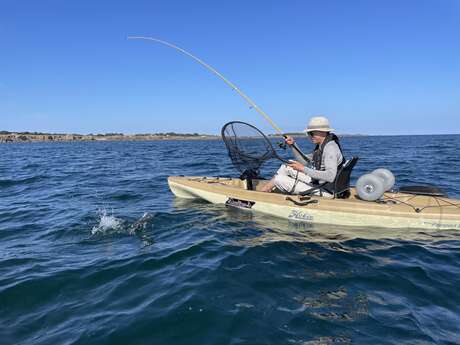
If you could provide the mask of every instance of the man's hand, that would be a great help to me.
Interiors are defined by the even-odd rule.
[[[295,142],[294,138],[290,136],[287,136],[285,139],[286,144],[288,144],[290,146],[294,144]]]
[[[289,160],[289,162],[288,166],[300,172],[304,172],[305,166],[300,163],[296,161],[292,160]]]

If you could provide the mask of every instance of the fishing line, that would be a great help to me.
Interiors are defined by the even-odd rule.
[[[211,72],[216,75],[235,91],[253,108],[268,121],[271,126],[281,135],[285,138],[287,138],[287,134],[283,134],[283,132],[265,112],[260,108],[245,94],[234,84],[226,78],[219,72],[214,68],[199,58],[184,49],[166,41],[157,38],[142,36],[128,36],[127,39],[134,40],[142,40],[153,41],[164,45],[174,49],[190,57],[203,66]],[[304,160],[309,161],[310,159],[304,155],[295,143],[292,146],[302,157]]]

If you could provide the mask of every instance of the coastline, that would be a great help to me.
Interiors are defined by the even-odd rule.
[[[117,133],[95,134],[89,134],[85,135],[79,134],[60,134],[52,133],[10,132],[2,131],[0,134],[0,143],[15,143],[20,142],[24,143],[31,142],[72,142],[95,141],[150,141],[173,140],[212,140],[221,139],[221,135],[199,134],[162,133],[146,134],[127,134]],[[366,135],[356,134],[339,134],[339,137],[361,137]],[[304,137],[305,133],[288,133],[295,137]],[[273,134],[268,134],[267,137],[270,138],[279,137],[279,135]]]
[[[34,142],[57,142],[106,141],[148,141],[171,140],[207,140],[220,139],[220,136],[215,135],[187,134],[168,133],[150,134],[139,134],[127,135],[118,133],[110,134],[89,134],[85,135],[77,134],[62,134],[40,133],[16,132],[0,133],[0,143]]]
[[[191,140],[221,140],[221,135],[201,134],[162,133],[142,134],[127,134],[117,133],[95,134],[65,134],[26,132],[14,132],[0,131],[0,143],[21,143],[44,142],[78,142],[101,141],[155,141],[172,140],[176,141]],[[358,134],[336,134],[341,138],[357,138],[373,136],[405,136],[394,134],[380,135]],[[437,135],[441,136],[450,135],[460,135],[460,134],[412,134],[412,136]],[[286,133],[297,138],[302,138],[306,135],[303,133]],[[267,134],[267,138],[271,139],[281,137],[277,134]]]

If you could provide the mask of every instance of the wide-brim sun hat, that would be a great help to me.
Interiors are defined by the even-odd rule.
[[[330,125],[329,121],[326,117],[322,116],[315,116],[317,117],[312,117],[309,122],[307,128],[305,128],[304,132],[308,133],[313,131],[317,131],[328,132],[334,131],[334,129],[330,127]]]

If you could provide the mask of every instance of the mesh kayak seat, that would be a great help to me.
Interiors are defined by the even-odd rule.
[[[299,194],[302,196],[310,195],[317,191],[329,193],[333,195],[333,198],[345,199],[350,196],[350,178],[352,170],[356,164],[360,157],[352,157],[351,159],[346,161],[338,171],[335,180],[332,182],[325,182]]]

